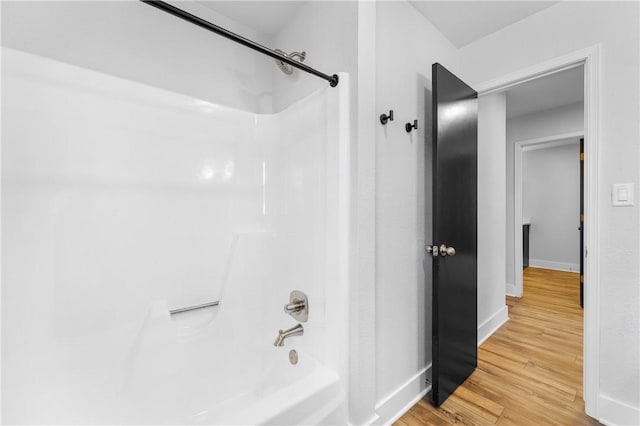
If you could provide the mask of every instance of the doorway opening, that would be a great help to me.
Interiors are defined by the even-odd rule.
[[[508,296],[523,297],[524,306],[541,309],[541,314],[551,319],[559,315],[571,318],[571,331],[558,329],[558,322],[540,323],[544,331],[538,343],[548,346],[554,341],[548,335],[557,332],[561,341],[572,343],[564,349],[568,352],[576,351],[575,357],[584,356],[584,319],[582,291],[584,268],[584,193],[583,164],[584,156],[581,152],[585,134],[585,104],[584,66],[580,65],[514,86],[506,92],[507,130],[507,167],[507,215],[510,219],[507,229],[507,281],[506,292]],[[581,362],[578,369],[565,377],[563,382],[576,385],[578,394],[585,393],[586,372]],[[554,366],[567,374],[574,365],[566,365],[559,359],[553,359]],[[540,298],[545,298],[544,305],[535,305]],[[511,299],[510,308],[523,309],[520,305],[516,308]],[[514,115],[513,110],[526,112]]]
[[[584,271],[584,322],[583,357],[584,361],[582,394],[585,402],[585,413],[598,419],[599,372],[599,299],[599,268],[597,191],[598,173],[599,86],[600,48],[596,45],[567,55],[543,62],[487,82],[477,87],[480,96],[507,91],[529,82],[576,68],[582,68],[584,83],[582,92],[584,101],[582,116],[584,121],[582,129],[577,129],[584,137]],[[515,227],[514,214],[511,214],[512,222],[506,231],[513,232]],[[511,288],[508,284],[504,291],[513,294],[513,281]],[[515,258],[511,263],[511,271],[515,271]],[[560,136],[562,131],[553,131],[551,135]],[[514,161],[506,162],[507,167],[514,167]],[[537,139],[523,137],[520,141]]]
[[[507,288],[507,295],[519,297],[523,296],[523,274],[526,267],[535,267],[577,273],[583,275],[582,261],[584,257],[584,248],[581,242],[581,236],[584,231],[582,220],[584,216],[581,211],[583,196],[580,172],[581,159],[580,144],[584,137],[583,132],[577,131],[559,135],[519,141],[514,143],[513,194],[513,228],[506,233],[513,235],[513,271],[514,283]],[[578,297],[576,303],[582,305],[582,298]]]

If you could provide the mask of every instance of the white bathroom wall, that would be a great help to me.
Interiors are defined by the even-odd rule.
[[[2,45],[79,66],[228,106],[254,112],[271,112],[272,72],[275,65],[271,59],[187,22],[138,1],[28,1],[2,1]],[[195,2],[176,2],[178,7],[261,43],[266,43],[265,36]]]
[[[506,238],[505,219],[505,207],[506,200],[504,188],[505,183],[506,113],[506,93],[498,93],[480,97],[478,103],[478,237],[478,251],[477,255],[478,267],[478,341],[482,342],[508,319],[504,295],[505,279],[504,273],[506,251],[504,243]]]
[[[600,312],[593,314],[598,315],[600,324],[599,337],[600,348],[599,367],[599,417],[611,423],[634,424],[640,422],[640,311],[639,262],[640,244],[638,207],[615,208],[611,206],[611,184],[621,182],[635,182],[637,200],[640,165],[638,138],[640,124],[637,118],[640,114],[639,59],[640,5],[635,2],[561,2],[471,44],[461,49],[461,77],[471,84],[480,84],[530,66],[597,44],[601,45],[601,90],[599,94],[600,114],[599,176],[597,182],[599,223],[599,252]]]
[[[531,149],[524,152],[522,158],[522,199],[523,217],[531,218],[530,237],[530,266],[544,267],[579,272],[580,252],[579,242],[580,182],[579,140],[577,139],[566,145],[541,149]]]
[[[431,99],[431,67],[433,62],[439,62],[454,73],[458,72],[458,63],[454,46],[407,2],[376,2],[376,110],[375,217],[376,345],[376,410],[380,423],[390,422],[426,390],[425,378],[431,361],[431,263],[425,261],[425,249],[431,236],[430,183]],[[383,127],[377,119],[380,113],[387,113],[391,108],[396,118]],[[404,123],[418,119],[418,130],[407,134]]]
[[[515,160],[514,151],[516,142],[565,134],[584,131],[584,107],[582,102],[575,103],[513,118],[507,120],[506,163],[506,192],[506,228],[506,278],[507,288],[512,288],[515,283],[514,268],[514,171]]]

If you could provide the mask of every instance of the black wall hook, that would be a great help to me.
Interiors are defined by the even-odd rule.
[[[416,120],[414,120],[413,124],[409,123],[407,123],[405,124],[405,128],[406,132],[410,133],[413,129],[418,129],[418,121]]]
[[[388,115],[384,114],[381,114],[380,117],[380,122],[384,125],[386,125],[388,121],[393,121],[394,119],[394,115],[393,110],[390,110]]]

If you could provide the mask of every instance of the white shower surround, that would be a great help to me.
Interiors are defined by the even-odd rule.
[[[233,109],[3,47],[2,176],[2,297],[2,398],[4,423],[89,424],[107,423],[134,424],[298,424],[345,423],[348,335],[349,135],[348,76],[341,73],[339,87],[321,89],[276,115],[259,115]],[[309,294],[310,313],[304,336],[289,338],[283,348],[272,346],[278,331],[297,324],[282,308],[294,288]],[[171,316],[167,310],[220,299],[219,307]],[[295,367],[287,361],[289,349],[297,349],[301,360]]]

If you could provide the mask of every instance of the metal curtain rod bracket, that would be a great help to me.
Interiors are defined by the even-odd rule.
[[[326,80],[329,82],[331,87],[337,86],[339,81],[338,74],[328,75],[264,46],[198,17],[163,1],[153,0],[140,0],[142,2],[166,12],[193,24],[236,42],[273,58],[281,61],[301,70]]]

